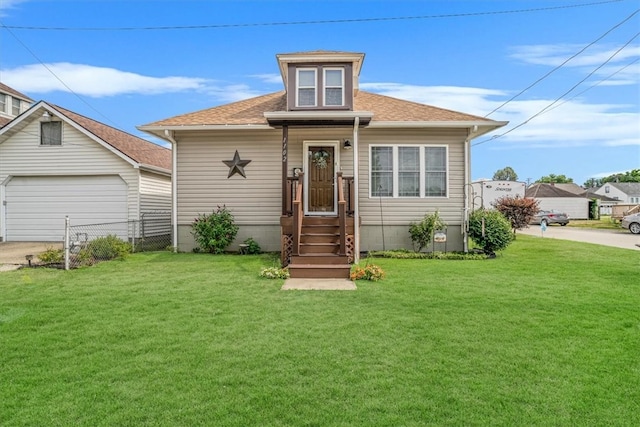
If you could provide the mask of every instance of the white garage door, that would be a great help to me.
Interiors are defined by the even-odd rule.
[[[119,176],[49,176],[47,177],[13,177],[6,187],[6,241],[62,241],[64,237],[64,218],[69,215],[72,225],[92,224],[127,221],[127,186]]]

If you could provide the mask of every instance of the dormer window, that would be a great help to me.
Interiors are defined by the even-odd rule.
[[[317,105],[317,74],[315,68],[302,68],[297,70],[297,100],[296,105],[300,107],[312,107]]]
[[[324,106],[344,106],[344,68],[324,68]]]
[[[288,102],[291,110],[317,109],[322,110],[350,110],[353,103],[353,80],[351,76],[352,70],[351,64],[318,64],[306,63],[304,64],[289,64],[289,76],[293,77],[290,81]]]

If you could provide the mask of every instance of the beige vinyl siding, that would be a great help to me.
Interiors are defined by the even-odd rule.
[[[19,132],[0,144],[0,184],[4,183],[9,176],[41,176],[52,175],[61,176],[112,175],[117,174],[126,182],[128,190],[128,214],[130,219],[136,219],[139,215],[138,190],[138,171],[132,165],[97,143],[89,137],[65,122],[63,126],[63,146],[40,146],[40,121],[34,120]]]
[[[400,225],[407,224],[420,219],[427,213],[432,213],[437,209],[444,220],[450,225],[459,225],[462,221],[462,213],[464,205],[464,142],[466,135],[465,130],[431,129],[400,129],[396,130],[364,129],[360,131],[359,146],[359,160],[360,178],[359,185],[360,207],[360,215],[363,225],[376,225],[381,223],[381,201],[384,224],[391,225]],[[427,197],[423,198],[405,197],[389,198],[370,197],[369,178],[369,167],[370,147],[372,145],[424,145],[447,146],[448,168],[447,175],[448,197]]]
[[[171,179],[169,176],[161,175],[145,171],[140,171],[140,209],[141,213],[154,212],[170,212],[171,208]]]
[[[268,131],[205,133],[177,134],[177,198],[178,224],[189,225],[200,214],[210,213],[219,206],[226,206],[233,214],[237,224],[268,225],[279,224],[281,209],[281,130]],[[246,179],[237,174],[227,179],[229,168],[223,161],[232,159],[237,149],[241,160],[252,160],[245,168]]]

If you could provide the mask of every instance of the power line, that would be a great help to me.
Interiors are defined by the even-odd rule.
[[[590,77],[601,68],[608,63],[619,53],[637,38],[640,34],[640,32],[638,32],[629,40],[605,61],[593,70],[584,78],[541,110],[530,117],[529,118],[500,135],[495,135],[491,138],[472,144],[472,147],[477,146],[504,136],[525,125],[535,118],[541,115],[549,110],[565,96],[571,92]]]
[[[68,85],[46,64],[24,43],[7,27],[0,22],[0,26],[4,27],[15,40],[37,60],[40,64],[72,94],[91,109],[112,124],[117,128],[120,127],[112,120],[94,107],[78,94]]]
[[[536,85],[549,76],[553,73],[561,68],[570,61],[582,53],[590,47],[602,39],[614,30],[629,20],[640,11],[640,9],[637,9],[630,15],[622,21],[611,28],[595,40],[590,43],[584,47],[579,51],[551,70],[527,87],[506,101],[484,116],[485,118],[489,116],[497,111],[501,109],[506,105]]]
[[[513,14],[545,11],[586,7],[621,2],[626,0],[606,0],[595,2],[569,5],[535,8],[520,9],[501,11],[475,12],[450,14],[394,17],[344,19],[299,21],[259,23],[221,24],[174,26],[156,26],[134,27],[54,27],[32,26],[10,26],[2,25],[7,29],[53,31],[151,31],[184,30],[216,29],[227,28],[282,26],[307,25],[332,24],[392,21],[435,19],[469,17],[507,14]]]

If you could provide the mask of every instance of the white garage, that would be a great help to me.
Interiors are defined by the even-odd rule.
[[[6,241],[62,241],[64,237],[65,216],[69,216],[73,225],[95,224],[127,221],[127,185],[118,175],[108,175],[104,176],[57,176],[35,177],[13,177],[6,186]]]

